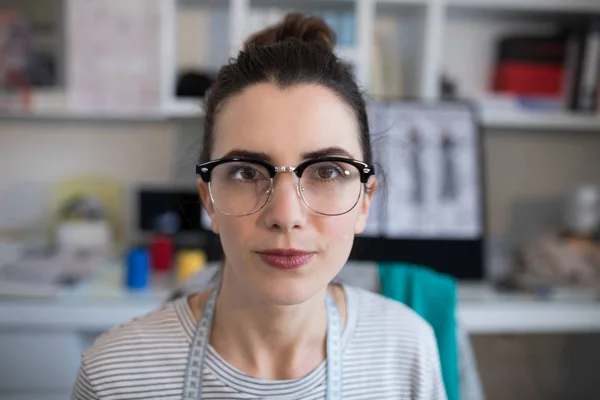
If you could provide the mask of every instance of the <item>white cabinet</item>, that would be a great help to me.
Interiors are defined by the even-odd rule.
[[[67,394],[71,391],[79,367],[82,351],[91,344],[92,335],[81,334],[77,332],[44,330],[28,330],[16,328],[9,331],[0,331],[0,358],[2,362],[0,366],[0,398],[5,398],[3,393],[40,394]]]
[[[69,398],[80,364],[82,352],[91,345],[96,337],[112,328],[133,318],[142,316],[160,307],[164,293],[155,296],[151,294],[129,295],[113,289],[117,294],[112,298],[105,293],[105,297],[95,298],[92,290],[89,298],[76,298],[29,300],[0,300],[0,399],[52,400]]]

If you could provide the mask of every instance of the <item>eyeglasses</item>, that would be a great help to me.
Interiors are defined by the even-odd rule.
[[[347,213],[355,207],[359,200],[363,187],[374,172],[374,167],[361,161],[340,157],[326,157],[305,161],[296,166],[274,166],[264,161],[241,157],[219,159],[196,165],[196,172],[208,185],[210,196],[214,206],[222,213],[233,216],[246,216],[257,212],[263,208],[272,196],[275,174],[282,172],[292,172],[298,177],[297,192],[308,208],[317,213],[328,216],[335,216]]]

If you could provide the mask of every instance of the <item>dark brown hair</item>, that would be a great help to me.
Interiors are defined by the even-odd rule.
[[[265,82],[271,82],[283,89],[299,84],[317,84],[330,89],[352,109],[356,116],[364,162],[372,164],[372,153],[369,137],[369,129],[365,103],[350,67],[336,56],[333,51],[336,39],[333,31],[321,18],[313,16],[305,16],[299,13],[288,13],[282,22],[259,32],[248,38],[238,56],[220,69],[208,94],[205,105],[204,133],[200,161],[205,162],[210,160],[214,139],[214,127],[220,111],[230,99],[252,85]]]

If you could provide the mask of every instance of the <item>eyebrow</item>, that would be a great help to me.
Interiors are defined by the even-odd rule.
[[[257,152],[238,149],[234,149],[225,154],[222,158],[231,158],[235,157],[248,158],[254,159],[271,163],[273,159],[269,155],[263,152]]]
[[[355,157],[350,153],[342,148],[337,146],[332,146],[326,148],[314,151],[303,153],[302,158],[306,160],[309,159],[321,158],[331,156],[340,156],[352,159]],[[264,152],[257,152],[238,149],[233,149],[224,155],[222,158],[227,158],[238,157],[249,158],[272,163],[274,159]]]
[[[329,147],[319,150],[305,153],[301,156],[305,159],[309,159],[320,158],[330,156],[341,156],[349,158],[354,160],[354,156],[347,151],[340,147],[334,146]]]

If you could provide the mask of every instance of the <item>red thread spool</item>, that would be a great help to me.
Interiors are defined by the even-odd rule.
[[[173,246],[173,242],[170,236],[155,236],[150,243],[150,250],[152,266],[155,271],[168,271],[172,265],[173,253],[174,253]]]

